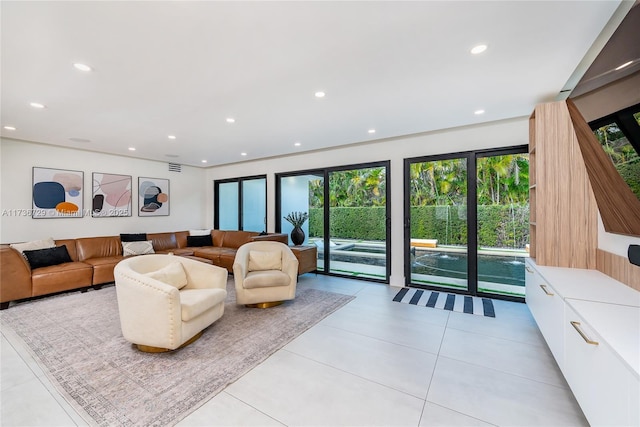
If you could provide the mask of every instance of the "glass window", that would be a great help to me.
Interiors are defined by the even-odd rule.
[[[214,209],[215,213],[214,228],[224,230],[238,230],[262,232],[266,230],[266,176],[258,176],[214,181]]]

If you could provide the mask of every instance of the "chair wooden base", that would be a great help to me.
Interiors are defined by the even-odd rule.
[[[275,301],[271,302],[268,302],[252,304],[245,304],[245,307],[252,308],[260,308],[262,309],[274,307],[280,305],[284,303],[284,301]]]
[[[137,344],[136,343],[137,349],[143,352],[154,353],[159,353],[163,352],[174,351],[173,350],[165,348],[149,346],[145,345]],[[189,345],[199,339],[202,335],[202,331],[201,331],[180,346],[176,350],[183,348]]]

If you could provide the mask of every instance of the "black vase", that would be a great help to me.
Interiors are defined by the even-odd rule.
[[[298,246],[300,245],[304,242],[305,238],[305,234],[303,230],[298,226],[295,226],[291,232],[290,236],[292,241],[294,245]]]

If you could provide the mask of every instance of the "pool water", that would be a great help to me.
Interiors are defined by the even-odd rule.
[[[467,254],[463,252],[427,251],[419,250],[411,254],[412,265],[411,270],[412,274],[419,274],[467,280]],[[478,254],[478,281],[523,287],[525,286],[525,258],[521,256],[505,256]],[[356,243],[331,252],[331,260],[351,263],[378,266],[385,266],[386,258],[380,255],[385,254],[385,248],[372,245],[360,245]],[[319,251],[318,258],[324,259],[323,252]]]
[[[525,285],[525,266],[523,257],[513,256],[499,256],[478,254],[478,280],[488,282],[524,287]],[[412,273],[438,276],[462,279],[467,279],[467,253],[430,252],[426,254],[418,254],[412,261]]]

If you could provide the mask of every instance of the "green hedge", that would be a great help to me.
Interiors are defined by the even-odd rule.
[[[478,207],[478,223],[479,227],[478,244],[483,247],[522,248],[529,242],[529,205],[516,205],[512,207],[507,205],[486,205]],[[413,238],[437,239],[440,244],[459,245],[467,245],[466,218],[466,206],[426,206],[426,207],[411,207],[411,229]],[[385,207],[370,207],[356,208],[336,207],[330,209],[331,236],[335,238],[366,240],[385,240]],[[323,236],[323,209],[313,207],[309,212],[309,237]]]
[[[617,168],[625,182],[631,187],[631,189],[640,200],[640,161],[633,163],[629,163],[622,165],[617,166]]]

